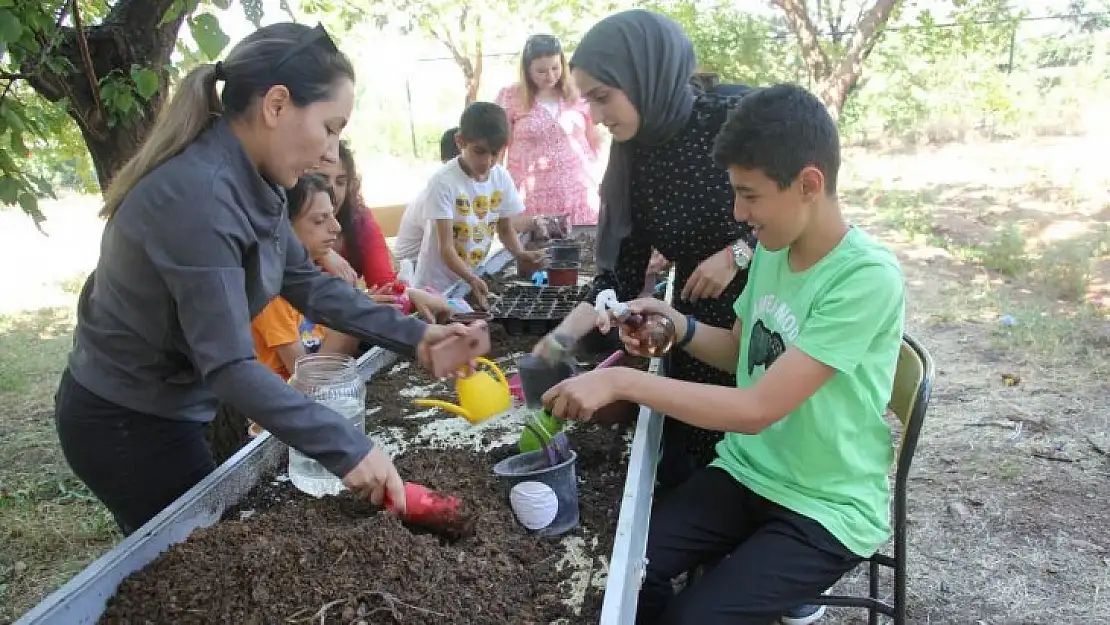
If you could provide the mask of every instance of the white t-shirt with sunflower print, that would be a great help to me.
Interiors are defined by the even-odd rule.
[[[444,164],[432,177],[412,208],[425,220],[425,230],[417,261],[415,286],[428,287],[443,292],[460,279],[442,260],[435,220],[452,220],[455,251],[472,268],[477,268],[486,258],[497,233],[497,221],[518,215],[525,209],[508,171],[500,164],[495,165],[485,181],[479,182],[467,175],[460,166],[457,158]]]

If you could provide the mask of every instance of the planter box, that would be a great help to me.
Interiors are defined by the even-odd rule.
[[[184,541],[195,529],[217,524],[226,510],[241,501],[262,478],[275,472],[286,462],[287,447],[267,432],[251,442],[136,532],[94,562],[17,621],[17,625],[78,625],[96,623],[120,583],[130,574],[143,568],[171,545]],[[641,407],[632,443],[613,550],[610,559],[601,620],[604,625],[630,625],[634,622],[636,601],[643,575],[649,513],[662,429],[662,415]],[[366,380],[396,360],[396,354],[375,348],[359,360],[360,373]],[[485,273],[497,273],[512,259],[503,251],[490,258],[484,269]],[[657,375],[664,375],[662,360],[653,359],[650,370]],[[465,285],[458,285],[451,296],[465,296]]]

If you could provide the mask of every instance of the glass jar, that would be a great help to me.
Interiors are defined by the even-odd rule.
[[[308,354],[297,359],[289,384],[302,392],[310,399],[331,409],[348,419],[361,431],[365,433],[365,413],[366,387],[358,374],[356,360],[350,356],[337,354]],[[289,454],[288,475],[294,486],[303,492],[316,497],[339,494],[344,488],[341,479],[335,476],[315,460],[290,447]]]

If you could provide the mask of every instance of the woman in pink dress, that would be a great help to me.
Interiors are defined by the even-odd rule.
[[[568,215],[571,225],[596,225],[598,212],[598,157],[601,139],[598,129],[590,117],[588,105],[570,84],[566,59],[559,40],[549,35],[532,35],[528,40],[522,52],[519,83],[501,89],[496,100],[507,112],[511,128],[506,164],[530,215]]]

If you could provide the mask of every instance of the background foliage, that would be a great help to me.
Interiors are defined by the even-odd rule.
[[[0,201],[38,217],[37,199],[66,189],[94,193],[137,144],[173,82],[196,64],[218,59],[241,34],[224,27],[235,20],[255,25],[278,20],[323,21],[359,63],[359,109],[350,131],[362,158],[433,159],[439,133],[453,122],[463,104],[478,98],[492,99],[497,89],[516,79],[516,53],[529,32],[558,33],[569,48],[586,27],[601,16],[627,6],[619,0],[595,3],[584,0],[501,0],[495,3],[472,3],[468,0],[376,0],[358,3],[341,0],[115,0],[0,0]],[[981,137],[1080,133],[1097,124],[1091,90],[1110,102],[1110,0],[1031,3],[1025,7],[1012,0],[946,0],[906,2],[888,0],[891,16],[866,45],[839,111],[842,129],[849,142],[910,144]],[[725,0],[652,0],[649,6],[679,20],[694,42],[701,65],[727,81],[760,85],[783,81],[800,82],[819,92],[850,48],[858,28],[885,0],[826,0],[812,3],[799,15],[796,1],[735,3]],[[109,34],[153,18],[148,35],[128,33],[141,56],[129,59]],[[803,44],[809,34],[819,44],[818,57]],[[171,45],[157,50],[158,34],[169,37]]]

